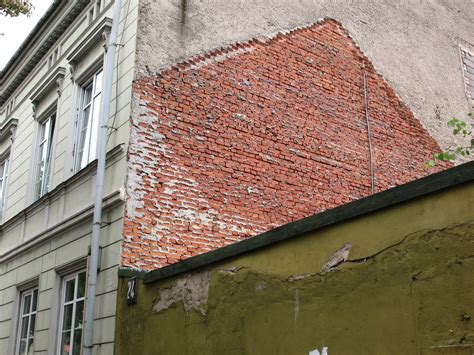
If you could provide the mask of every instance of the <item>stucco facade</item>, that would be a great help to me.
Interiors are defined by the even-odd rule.
[[[1,133],[1,158],[10,160],[0,233],[0,354],[17,354],[20,346],[20,306],[24,294],[37,289],[36,324],[34,328],[33,345],[28,349],[36,354],[56,354],[65,347],[61,342],[62,307],[65,279],[87,268],[90,241],[97,162],[92,154],[84,164],[77,165],[78,123],[81,116],[81,93],[93,77],[103,70],[105,39],[111,28],[113,1],[56,1],[37,27],[2,72],[0,98],[2,103],[0,125],[8,125]],[[112,354],[114,345],[115,307],[123,212],[123,190],[126,168],[126,155],[129,132],[128,120],[130,113],[131,87],[134,71],[136,28],[138,0],[123,1],[119,34],[120,46],[117,54],[112,97],[105,186],[100,269],[98,279],[95,315],[94,352],[98,354]],[[45,189],[38,194],[36,181],[41,144],[43,122],[51,118],[54,123],[51,133],[50,167]],[[77,326],[76,334],[81,333],[81,326]]]

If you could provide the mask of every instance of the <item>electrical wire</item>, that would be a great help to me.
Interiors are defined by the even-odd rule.
[[[117,59],[116,72],[115,95],[115,106],[113,118],[112,123],[109,127],[111,130],[108,135],[107,140],[107,144],[113,132],[118,130],[114,127],[118,111],[118,92],[119,74],[120,58],[121,50],[124,45],[122,44],[125,31],[126,30],[127,22],[130,10],[130,5],[132,0],[127,0],[127,7],[123,22],[123,26],[122,31],[118,45],[117,52]]]

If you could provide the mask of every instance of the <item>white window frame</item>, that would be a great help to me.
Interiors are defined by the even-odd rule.
[[[43,120],[39,122],[37,150],[35,162],[35,175],[33,191],[34,195],[34,200],[37,200],[49,191],[50,174],[51,174],[52,147],[56,120],[56,114],[52,113]],[[41,170],[41,165],[44,164],[44,171]]]
[[[6,199],[8,180],[9,171],[10,165],[10,160],[8,155],[7,157],[0,161],[0,167],[3,167],[2,172],[0,175],[0,222],[2,221],[4,216]]]
[[[25,354],[29,354],[30,340],[33,341],[31,345],[34,350],[34,343],[35,331],[37,322],[38,294],[38,288],[35,288],[28,290],[21,293],[21,298],[19,314],[17,340],[15,354],[18,355]],[[27,334],[25,339],[21,337],[22,330],[25,319],[27,323]],[[25,301],[28,296],[30,297],[30,303],[29,308],[25,314],[24,311]],[[25,340],[26,344],[25,352],[20,353],[21,340]],[[31,326],[32,318],[34,322],[32,335],[31,332]]]
[[[77,172],[86,166],[97,157],[97,151],[99,135],[100,115],[100,107],[102,96],[102,91],[103,69],[99,68],[92,76],[80,89],[79,112],[76,127],[77,137],[74,152],[74,171]],[[85,94],[90,87],[92,89],[90,101],[85,102],[86,97]],[[83,135],[85,136],[83,146],[81,146],[81,142]],[[86,110],[89,109],[89,116],[86,118]],[[84,120],[87,118],[88,122],[84,127]],[[94,123],[94,115],[96,115],[97,120]],[[95,101],[98,97],[98,102]],[[100,82],[98,79],[100,76]]]
[[[87,280],[87,273],[85,268],[74,273],[64,277],[62,282],[60,318],[59,326],[58,331],[58,349],[57,354],[60,355],[66,354],[71,355],[74,347],[74,333],[77,329],[81,329],[82,334],[81,335],[80,354],[82,354],[83,340],[83,328],[85,316],[85,304]],[[62,345],[63,333],[68,331],[63,331],[64,323],[64,311],[67,305],[72,305],[73,309],[72,312],[70,328],[68,328],[70,332],[70,341],[71,339],[69,350],[67,353],[63,352]],[[75,328],[74,325],[76,314],[77,309],[77,305],[79,302],[83,302],[83,316],[82,323],[80,328]],[[66,293],[66,287],[67,283],[72,280],[74,280],[74,292],[73,299],[69,301],[65,301]],[[84,293],[83,297],[77,297],[77,291],[79,280],[79,275],[84,272],[85,276],[84,282],[85,284],[84,289]]]

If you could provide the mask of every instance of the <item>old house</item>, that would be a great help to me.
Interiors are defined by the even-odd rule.
[[[106,354],[114,352],[118,270],[153,270],[261,233],[287,223],[427,175],[424,163],[432,153],[449,144],[443,119],[452,114],[465,114],[472,106],[472,52],[473,15],[466,3],[447,4],[443,1],[396,5],[384,0],[375,7],[367,0],[352,6],[328,2],[265,1],[258,4],[235,1],[222,2],[122,0],[110,105],[98,275],[94,319],[94,353]],[[0,191],[1,213],[0,242],[0,348],[13,355],[33,351],[38,354],[73,353],[82,347],[86,277],[88,273],[97,162],[99,114],[105,68],[104,48],[114,21],[111,1],[56,1],[3,70],[0,79]]]

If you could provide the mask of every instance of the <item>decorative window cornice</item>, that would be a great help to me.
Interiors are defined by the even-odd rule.
[[[52,8],[40,21],[35,29],[32,33],[21,46],[0,74],[0,83],[3,87],[0,93],[0,107],[4,104],[16,89],[33,70],[46,54],[56,43],[56,42],[90,2],[90,0],[77,0],[73,1],[61,0],[57,0]]]
[[[105,45],[105,39],[111,31],[112,23],[112,19],[106,17],[100,22],[88,33],[87,33],[82,41],[78,43],[68,56],[66,58],[71,65],[71,73],[74,74],[74,68],[89,51],[96,45],[102,41]]]
[[[55,87],[59,97],[62,90],[62,84],[65,76],[66,70],[64,67],[59,67],[53,72],[37,86],[36,90],[31,94],[30,98],[34,105],[43,97],[48,93]]]
[[[0,125],[0,142],[4,142],[7,138],[11,138],[13,140],[15,136],[15,132],[18,124],[18,119],[13,118],[9,118],[2,123]]]

